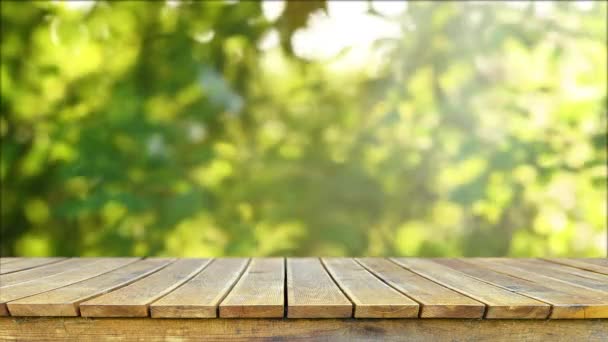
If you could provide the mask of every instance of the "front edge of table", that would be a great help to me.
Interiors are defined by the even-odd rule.
[[[48,341],[56,340],[101,341],[105,340],[120,341],[182,341],[193,340],[216,341],[229,339],[233,341],[262,340],[341,341],[382,340],[417,341],[528,341],[608,341],[608,319],[566,320],[485,320],[445,319],[269,319],[162,319],[140,318],[53,318],[5,317],[0,319],[0,341]]]

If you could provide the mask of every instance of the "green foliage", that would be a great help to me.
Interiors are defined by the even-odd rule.
[[[598,2],[588,11],[568,2],[554,2],[550,16],[534,14],[534,3],[520,8],[504,3],[441,3],[411,2],[402,16],[384,19],[399,23],[400,35],[376,40],[372,49],[385,53],[361,66],[350,66],[339,56],[330,60],[303,58],[293,46],[294,36],[328,7],[324,1],[290,3],[276,20],[266,19],[259,2],[185,1],[173,6],[157,1],[96,2],[87,10],[69,8],[62,3],[2,1],[1,100],[0,132],[2,139],[2,255],[167,255],[186,256],[259,255],[423,255],[602,256],[606,241],[606,3]],[[278,31],[279,48],[260,49],[268,32]]]

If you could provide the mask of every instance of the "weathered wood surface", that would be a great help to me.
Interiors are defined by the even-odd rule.
[[[608,275],[608,264],[606,261],[608,259],[576,259],[556,258],[553,258],[544,260],[551,262],[570,266],[581,269],[588,270],[594,272],[603,274]]]
[[[90,279],[53,290],[10,302],[8,305],[9,309],[14,315],[23,316],[79,316],[79,304],[86,300],[106,293],[127,285],[155,272],[168,264],[170,260],[166,259],[161,259],[153,258],[136,262]]]
[[[484,303],[487,307],[485,315],[486,318],[508,318],[531,319],[543,319],[548,317],[550,312],[551,306],[545,303],[511,291],[480,281],[454,269],[429,260],[417,258],[395,258],[395,262],[407,268],[440,284]]]
[[[540,276],[563,282],[586,289],[607,293],[608,291],[608,276],[593,273],[582,270],[571,270],[564,267],[556,266],[549,264],[543,262],[539,263],[532,260],[522,259],[492,258],[494,259],[479,259],[482,261],[486,261],[500,266],[504,265],[509,266],[510,269],[515,268],[527,273],[534,273]]]
[[[608,340],[608,320],[499,320],[461,319],[238,319],[160,319],[138,318],[31,318],[5,317],[0,319],[0,340],[13,341],[134,341],[324,341],[449,341],[486,341],[490,342],[517,341],[550,341],[565,342],[578,341],[601,342]]]
[[[8,274],[0,275],[0,288],[30,281],[56,275],[97,261],[97,259],[91,258],[80,258],[76,259],[68,259],[58,262],[18,272]]]
[[[80,304],[81,315],[85,317],[145,317],[149,315],[149,304],[174,290],[199,272],[206,266],[209,261],[208,259],[180,259],[155,273],[136,282]]]
[[[9,259],[2,263],[0,263],[0,274],[6,274],[29,269],[39,266],[54,263],[60,261],[65,258],[55,257],[50,257],[46,258],[26,258],[14,260]]]
[[[549,318],[562,319],[589,318],[596,318],[608,316],[608,299],[606,296],[600,297],[591,295],[585,291],[565,283],[550,282],[538,283],[506,274],[497,272],[491,269],[480,266],[466,260],[442,259],[435,261],[449,266],[472,277],[488,283],[494,285],[516,292],[552,305],[552,310]]]
[[[415,273],[405,269],[390,261],[382,258],[362,258],[357,260],[371,272],[396,289],[412,298],[421,304],[420,317],[425,318],[482,318],[485,310],[484,304],[434,282]]]
[[[320,261],[316,258],[291,258],[287,260],[287,294],[288,302],[287,317],[292,318],[304,318],[308,317],[317,318],[346,317],[351,317],[353,308],[351,303],[327,273]]]
[[[229,258],[207,259],[127,258],[0,258],[2,268],[13,265],[15,271],[0,275],[0,316],[54,316],[183,318],[253,318],[318,319],[349,318],[364,319],[403,318],[428,320],[433,318],[512,319],[542,320],[547,319],[608,319],[608,272],[603,272],[608,265],[605,259],[508,259],[504,258],[440,259],[404,258]]]
[[[400,293],[377,278],[354,260],[347,258],[324,258],[323,261],[328,270],[340,287],[355,305],[354,317],[363,318],[410,318],[418,316],[419,308],[419,304],[411,299]]]
[[[244,274],[220,305],[219,310],[220,317],[262,317],[266,318],[279,317],[283,317],[284,313],[284,304],[285,266],[283,258],[257,258],[252,260]]]
[[[51,276],[30,281],[25,283],[4,287],[0,289],[0,316],[4,316],[8,314],[6,303],[65,286],[91,278],[136,261],[136,258],[110,258],[106,259],[98,259],[92,263]]]
[[[212,318],[217,317],[218,306],[221,301],[228,293],[237,281],[247,265],[249,259],[240,258],[236,259],[219,259],[215,260],[201,272],[183,285],[151,305],[151,317],[196,318]]]
[[[0,257],[0,265],[5,265],[5,264],[20,260],[24,258],[15,257]]]

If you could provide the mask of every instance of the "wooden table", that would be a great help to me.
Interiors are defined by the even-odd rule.
[[[608,259],[516,259],[494,258],[455,259],[389,258],[229,258],[207,259],[139,258],[12,258],[0,258],[0,317],[0,340],[188,340],[250,339],[349,340],[514,340],[608,341]]]

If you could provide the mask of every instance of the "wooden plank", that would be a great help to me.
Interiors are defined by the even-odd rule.
[[[8,274],[0,275],[0,288],[27,282],[43,278],[64,272],[95,262],[99,261],[99,258],[70,258],[56,263],[50,264],[35,268]]]
[[[78,317],[62,318],[8,318],[0,318],[0,340],[7,341],[203,341],[404,341],[485,341],[500,342],[523,341],[578,341],[601,342],[608,340],[608,320],[482,320],[460,319],[374,319],[366,320],[344,319],[161,319],[138,318],[124,319],[113,318],[99,319],[90,319]]]
[[[491,263],[495,263],[501,265],[507,265],[514,268],[519,269],[526,273],[531,273],[536,275],[563,282],[585,289],[608,293],[608,281],[602,281],[579,276],[558,269],[556,270],[549,267],[541,266],[523,260],[502,258],[481,258],[479,259]]]
[[[577,259],[555,258],[544,258],[546,261],[559,264],[567,265],[573,267],[607,275],[608,275],[608,265],[602,265],[601,263],[597,263],[592,261],[594,259],[588,260],[590,259]]]
[[[11,273],[25,270],[61,261],[66,258],[58,257],[46,257],[42,258],[27,258],[6,264],[0,264],[0,274],[7,274]]]
[[[5,264],[21,260],[24,258],[16,257],[0,257],[0,265],[5,265]]]
[[[322,258],[323,263],[338,285],[355,305],[354,312],[354,317],[367,318],[386,318],[409,317],[418,317],[419,309],[419,304],[411,299],[400,293],[380,280],[360,265],[354,259],[346,258]]]
[[[605,292],[585,288],[547,276],[541,273],[536,272],[517,267],[504,263],[499,262],[490,258],[471,258],[469,259],[459,259],[465,262],[492,270],[499,273],[503,273],[515,277],[527,280],[549,288],[554,289],[575,295],[584,295],[587,297],[595,298],[600,301],[600,304],[605,300],[606,296]]]
[[[219,311],[220,317],[283,317],[284,313],[284,295],[285,267],[283,258],[256,258],[251,261],[247,269],[241,278],[219,306]]]
[[[496,318],[505,318],[540,319],[547,318],[550,312],[550,305],[509,291],[486,283],[470,277],[461,272],[456,271],[448,267],[432,261],[418,258],[393,258],[394,261],[404,267],[414,272],[486,304],[487,306],[485,318],[495,319]]]
[[[541,259],[532,259],[517,258],[516,261],[524,267],[529,265],[531,269],[532,268],[540,268],[553,271],[556,274],[564,274],[570,276],[575,276],[579,277],[592,279],[604,283],[608,283],[608,275],[601,274],[594,272],[585,270],[578,268],[565,265],[552,263]]]
[[[4,316],[8,315],[6,303],[15,300],[41,293],[82,281],[99,275],[120,267],[124,266],[137,260],[137,258],[106,258],[108,259],[99,258],[96,262],[52,276],[31,281],[26,283],[22,283],[17,285],[5,287],[0,291],[0,316]]]
[[[150,305],[151,317],[196,318],[212,318],[217,317],[219,304],[231,289],[244,271],[247,265],[249,260],[245,258],[224,258],[212,260],[209,265],[198,274],[183,285]]]
[[[78,316],[80,312],[78,307],[79,303],[127,285],[141,278],[151,274],[157,271],[171,262],[173,259],[159,258],[153,258],[138,261],[98,276],[70,285],[46,292],[11,302],[7,304],[11,316]]]
[[[156,300],[170,292],[181,285],[201,271],[208,263],[210,259],[179,259],[170,265],[151,275],[129,285],[87,301],[80,304],[80,312],[82,317],[148,317],[149,305]]]
[[[532,271],[512,266],[504,263],[500,263],[495,260],[488,258],[474,258],[472,259],[466,259],[466,262],[484,267],[495,271],[531,281],[547,287],[565,289],[572,294],[583,293],[587,296],[592,296],[599,299],[604,299],[606,295],[606,292],[583,288],[577,285],[572,284]]]
[[[370,271],[390,285],[421,304],[420,318],[482,318],[485,310],[485,305],[459,293],[429,280],[398,265],[384,258],[358,258],[357,261]]]
[[[457,260],[451,259],[438,259],[437,262],[448,266],[475,278],[506,289],[548,303],[552,305],[552,310],[549,318],[556,319],[608,318],[608,297],[589,296],[586,292],[582,291],[578,288],[565,283],[552,286],[552,284],[541,283],[537,283],[524,279],[497,272],[488,268],[473,264],[466,259]]]
[[[287,258],[287,317],[292,318],[328,318],[351,317],[353,312],[353,307],[351,303],[328,274],[318,258]]]
[[[585,259],[581,259],[585,262],[589,263],[603,266],[608,267],[608,258],[587,258]]]

